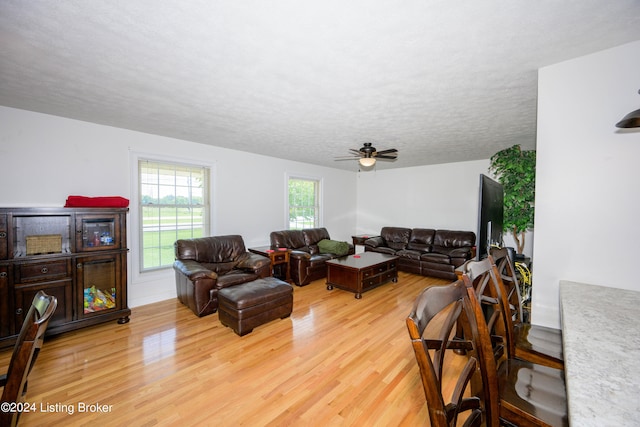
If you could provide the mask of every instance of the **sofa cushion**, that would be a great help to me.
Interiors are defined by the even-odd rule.
[[[322,228],[317,228],[303,229],[302,231],[305,243],[309,250],[309,253],[313,255],[320,253],[318,246],[319,241],[331,239],[326,228],[320,227]]]
[[[421,255],[425,252],[423,252],[418,250],[404,249],[396,252],[396,255],[402,258],[405,258],[415,260],[420,260]]]
[[[398,227],[383,227],[381,230],[381,236],[388,247],[394,250],[404,249],[407,247],[412,230],[408,228]]]
[[[411,233],[407,248],[413,250],[425,252],[429,252],[434,241],[435,230],[433,229],[414,228]]]
[[[324,239],[318,242],[319,253],[324,254],[334,254],[337,256],[343,256],[349,253],[349,244],[346,242],[337,241],[328,239]]]
[[[421,255],[420,260],[424,261],[441,264],[450,264],[450,258],[448,255],[439,253],[426,253]]]
[[[445,248],[467,247],[471,247],[475,245],[475,233],[467,231],[436,230],[433,245]]]
[[[275,231],[270,233],[270,242],[272,246],[277,247],[281,247],[309,252],[304,236],[301,230],[284,230],[280,231]]]
[[[230,235],[226,236],[213,236],[200,238],[177,240],[174,246],[176,259],[185,260],[194,260],[201,263],[232,263],[237,261],[238,257],[244,254],[246,251],[243,239],[240,235]]]
[[[321,228],[317,228],[303,229],[302,232],[305,242],[307,246],[317,245],[321,240],[330,239],[329,233],[326,228],[322,227]]]

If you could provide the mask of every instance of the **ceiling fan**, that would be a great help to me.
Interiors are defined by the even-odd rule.
[[[358,160],[361,166],[366,167],[370,167],[374,165],[378,159],[383,160],[397,160],[398,150],[394,148],[378,151],[370,142],[366,142],[360,149],[348,149],[353,154],[350,156],[336,157],[335,160]]]

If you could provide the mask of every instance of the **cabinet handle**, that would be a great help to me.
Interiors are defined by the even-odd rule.
[[[77,269],[82,269],[83,267],[82,263],[78,263],[77,265]]]
[[[47,267],[44,267],[41,269],[41,273],[46,274],[48,272],[48,268]]]
[[[4,239],[4,238],[8,237],[7,236],[6,232],[0,232],[0,238]]]
[[[22,308],[18,308],[16,311],[17,316],[18,315],[21,315],[23,313],[23,309]]]
[[[7,277],[7,273],[5,272],[0,272],[0,278],[5,278]]]

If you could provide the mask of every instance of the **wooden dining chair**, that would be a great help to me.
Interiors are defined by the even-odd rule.
[[[523,310],[518,279],[514,267],[513,260],[510,259],[506,248],[492,248],[490,253],[497,268],[505,289],[513,327],[513,339],[509,344],[513,347],[509,350],[517,358],[559,369],[564,369],[564,365],[562,345],[562,335],[561,330],[528,323],[523,321]]]
[[[499,400],[499,415],[502,424],[524,426],[568,426],[566,389],[563,370],[550,367],[517,358],[510,352],[512,336],[511,316],[506,314],[508,305],[506,293],[493,259],[489,257],[481,261],[473,261],[466,264],[462,278],[467,288],[475,294],[476,318],[479,324],[483,319],[487,327],[486,341],[493,351],[496,367],[480,366],[488,371],[489,377],[495,375],[497,379]]]
[[[467,295],[467,290],[461,279],[448,285],[431,286],[422,291],[416,300],[412,311],[406,319],[406,323],[420,373],[429,413],[430,425],[434,427],[497,425],[497,396],[493,399],[485,398],[483,385],[487,383],[480,368],[479,360],[484,354],[476,347],[479,333],[473,311]],[[460,325],[464,330],[465,339],[455,337],[456,325]],[[472,382],[481,386],[474,387],[477,395],[470,395]],[[462,354],[453,351],[457,349],[464,349]],[[456,384],[444,388],[454,380]],[[494,407],[485,407],[493,401]],[[492,389],[497,390],[497,382]]]
[[[57,297],[46,295],[43,291],[39,291],[35,296],[27,313],[16,342],[6,375],[0,375],[0,387],[3,387],[1,402],[4,408],[7,403],[20,404],[24,401],[28,383],[28,377],[34,365],[43,343],[44,335],[49,322],[57,306]],[[0,411],[0,426],[13,426],[17,425],[21,411],[4,410]],[[13,409],[10,405],[9,409]]]

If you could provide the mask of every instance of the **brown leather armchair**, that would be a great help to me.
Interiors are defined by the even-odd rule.
[[[176,259],[173,266],[175,272],[177,295],[178,299],[200,317],[217,312],[218,307],[218,291],[223,288],[248,282],[270,276],[271,272],[270,259],[261,255],[248,252],[245,247],[242,237],[238,235],[214,236],[201,238],[177,240],[174,245]]]
[[[324,239],[331,239],[326,228],[312,228],[300,230],[284,230],[271,232],[270,237],[270,242],[272,247],[279,247],[291,249],[290,260],[290,273],[292,281],[299,286],[304,286],[315,280],[326,277],[327,272],[326,261],[336,258],[336,255],[327,253],[321,253],[318,247],[318,243]],[[355,247],[349,243],[349,254],[355,254]]]

